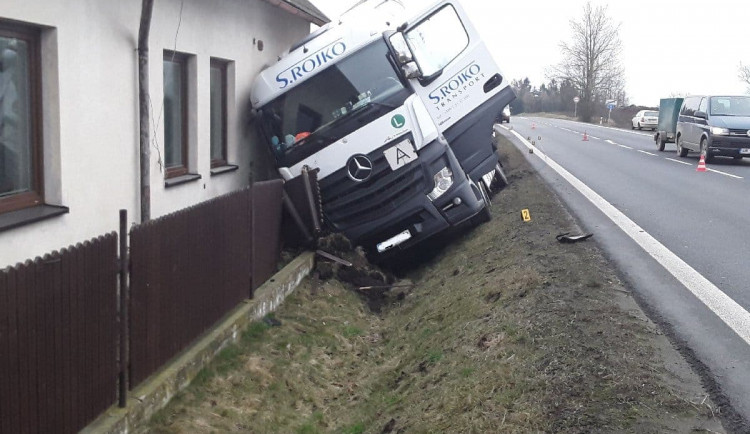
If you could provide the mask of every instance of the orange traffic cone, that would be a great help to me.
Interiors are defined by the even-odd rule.
[[[589,141],[588,137],[586,132],[584,132],[583,136],[582,141]]]
[[[696,171],[701,172],[706,172],[707,170],[705,160],[705,156],[701,155]]]

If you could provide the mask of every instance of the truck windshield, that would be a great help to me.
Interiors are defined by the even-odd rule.
[[[750,117],[750,97],[744,96],[727,96],[725,97],[711,97],[711,111],[710,115],[715,116],[739,116]]]
[[[399,77],[394,67],[385,41],[379,40],[340,61],[332,65],[261,108],[261,130],[272,150],[280,167],[290,167],[361,127],[367,123],[402,105],[410,93]]]

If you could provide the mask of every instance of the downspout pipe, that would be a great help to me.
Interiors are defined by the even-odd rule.
[[[149,49],[148,44],[153,8],[153,0],[142,0],[142,7],[138,38],[138,71],[139,93],[139,119],[140,133],[139,137],[140,151],[140,209],[141,223],[149,221],[151,212],[150,201],[150,146],[149,107],[149,65],[148,61]]]

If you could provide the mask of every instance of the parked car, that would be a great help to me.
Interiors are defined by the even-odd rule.
[[[729,156],[739,160],[750,155],[750,96],[688,96],[683,102],[677,124],[676,138],[677,152],[680,157],[686,157],[689,151],[700,152],[708,164],[715,156]]]
[[[504,122],[509,123],[510,121],[510,115],[511,115],[509,106],[505,106],[499,115],[497,116],[496,121],[498,123],[502,123]]]
[[[659,113],[658,111],[645,110],[641,110],[632,118],[631,123],[631,128],[640,130],[644,128],[649,128],[653,131],[657,129]]]

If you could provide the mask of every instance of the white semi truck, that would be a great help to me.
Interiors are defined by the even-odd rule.
[[[261,137],[274,155],[280,175],[287,181],[300,175],[304,169],[317,170],[324,220],[331,230],[343,233],[374,257],[381,258],[391,251],[404,249],[469,219],[489,219],[489,191],[494,182],[506,183],[492,139],[492,126],[499,112],[516,97],[460,5],[455,0],[445,0],[410,18],[382,14],[368,2],[316,31],[290,49],[278,62],[262,71],[254,83],[251,96]]]

